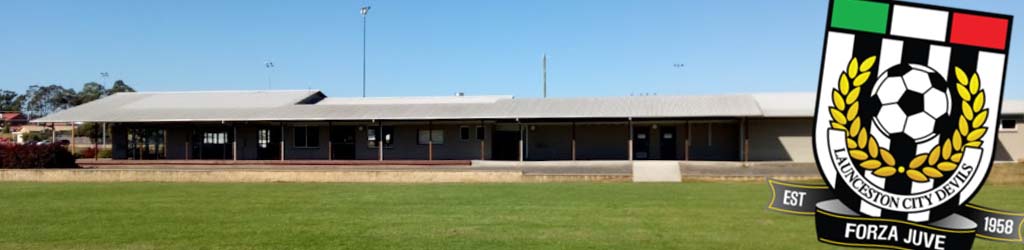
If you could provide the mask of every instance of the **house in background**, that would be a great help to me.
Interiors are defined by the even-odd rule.
[[[540,161],[547,160],[681,160],[704,161],[781,161],[814,162],[811,139],[815,98],[814,93],[773,93],[695,96],[648,96],[557,98],[514,98],[510,96],[474,96],[331,98],[316,90],[292,91],[225,91],[120,93],[35,120],[38,124],[89,122],[111,125],[113,158],[120,159],[290,160],[472,160]],[[1024,101],[1006,101],[1003,106],[998,137],[996,159],[1002,161],[1024,161],[1024,134],[1018,131],[1017,124],[1024,120]]]
[[[29,123],[29,120],[27,116],[20,112],[14,111],[2,111],[0,114],[0,129],[7,129],[11,132],[17,131],[18,128]]]

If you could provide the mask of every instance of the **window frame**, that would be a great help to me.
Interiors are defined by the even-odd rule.
[[[202,141],[201,143],[205,145],[220,145],[229,144],[228,139],[227,132],[203,132]]]
[[[427,145],[431,144],[436,145],[441,145],[445,144],[445,138],[443,129],[418,129],[417,132],[417,145]],[[427,142],[421,141],[424,134],[425,132],[429,138]],[[438,136],[440,138],[434,138]],[[440,140],[433,140],[438,139]]]
[[[383,145],[385,149],[394,147],[395,141],[396,139],[394,126],[368,126],[366,128],[367,148],[375,149],[379,148],[377,144],[378,140],[377,136],[383,137],[386,135],[391,135],[390,140],[379,140],[385,145]],[[376,130],[381,130],[379,132]]]
[[[1014,119],[1000,119],[999,122],[998,127],[998,131],[1007,132],[1015,132],[1019,130],[1019,124],[1018,120]],[[1012,122],[1013,126],[1012,128],[1008,128],[1004,127],[1004,122]]]
[[[471,140],[472,136],[472,132],[469,126],[460,126],[459,129],[459,137],[461,141],[466,141]]]
[[[486,140],[486,128],[483,126],[476,126],[475,131],[476,139],[481,141]]]
[[[257,132],[258,136],[257,141],[257,148],[265,149],[269,148],[269,147],[271,143],[271,133],[270,129],[258,129]]]
[[[320,127],[316,126],[292,126],[292,142],[294,148],[311,149],[320,148],[319,137],[319,132]],[[304,143],[300,146],[299,136],[299,132],[301,128],[304,139]],[[310,131],[313,131],[312,136]]]

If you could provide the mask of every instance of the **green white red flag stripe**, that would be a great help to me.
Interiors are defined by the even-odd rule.
[[[982,13],[953,11],[900,2],[887,2],[871,0],[835,0],[831,10],[831,28],[917,39],[984,48],[999,51],[1005,51],[1008,46],[1009,25],[1011,17],[1001,15]]]

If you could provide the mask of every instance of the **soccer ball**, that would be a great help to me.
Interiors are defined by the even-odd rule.
[[[940,142],[937,125],[946,126],[936,122],[949,120],[952,98],[945,79],[935,70],[927,66],[915,64],[902,64],[891,67],[881,74],[871,90],[872,101],[879,106],[877,113],[870,125],[870,134],[875,137],[881,147],[893,151],[912,152],[918,154],[927,153]]]

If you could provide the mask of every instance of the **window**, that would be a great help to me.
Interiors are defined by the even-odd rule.
[[[444,131],[440,129],[433,130],[419,130],[418,135],[418,144],[425,145],[430,143],[435,144],[444,144]]]
[[[162,159],[166,158],[165,152],[166,146],[165,142],[164,142],[165,130],[161,129],[141,128],[129,128],[127,131],[127,157],[130,159]]]
[[[319,147],[319,127],[311,127],[302,126],[298,127],[294,127],[294,146],[298,148],[314,148]]]
[[[260,129],[258,132],[258,147],[264,149],[268,148],[270,143],[271,138],[270,135],[270,130],[268,129]]]
[[[203,134],[203,144],[226,144],[227,142],[227,133],[225,132],[207,132]]]
[[[367,146],[370,148],[378,148],[378,141],[381,141],[385,148],[392,148],[394,141],[394,128],[390,126],[385,126],[381,127],[371,127],[367,129]]]
[[[1016,120],[1012,120],[1006,119],[1008,120],[1001,120],[999,127],[1001,131],[1016,131],[1017,129],[1017,122]]]
[[[470,129],[471,128],[463,126],[465,127],[460,127],[460,139],[463,140],[469,140],[471,136],[470,135]]]
[[[485,128],[482,126],[477,126],[476,129],[476,136],[477,140],[485,140]]]

